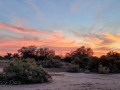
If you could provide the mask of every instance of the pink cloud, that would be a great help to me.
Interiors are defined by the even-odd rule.
[[[33,29],[22,27],[20,27],[8,24],[2,23],[0,23],[0,29],[3,29],[17,33],[26,34],[37,36],[40,38],[49,38],[47,39],[54,38],[59,38],[57,39],[62,38],[63,38],[65,37],[61,34],[63,34],[62,31],[54,31],[56,30],[52,31],[45,31],[41,30]]]
[[[31,29],[20,27],[15,26],[7,24],[2,24],[4,23],[0,24],[0,29],[6,29],[13,32],[18,33],[24,34],[20,37],[16,37],[12,36],[13,37],[7,36],[1,37],[0,44],[1,42],[0,47],[0,51],[1,55],[3,55],[8,52],[17,52],[18,49],[24,46],[28,46],[32,45],[39,46],[56,47],[60,48],[56,50],[59,50],[55,52],[57,53],[64,54],[66,53],[63,53],[69,50],[67,49],[66,51],[65,47],[66,48],[76,47],[77,46],[77,42],[76,41],[71,39],[64,36],[62,31],[55,31],[57,30],[49,31],[45,31],[41,30]],[[26,34],[28,35],[23,35]],[[64,49],[62,49],[63,47]]]
[[[120,49],[120,45],[119,47],[120,41],[120,36],[119,32],[118,34],[107,33],[101,34],[93,34],[95,33],[89,34],[80,34],[76,32],[73,32],[74,35],[80,39],[74,40],[76,39],[67,38],[69,37],[64,36],[63,31],[58,31],[54,30],[50,31],[46,31],[34,29],[25,28],[23,27],[19,27],[7,24],[0,23],[0,29],[6,29],[13,32],[18,33],[24,34],[20,37],[13,37],[7,36],[1,37],[0,43],[0,51],[1,55],[5,54],[7,52],[17,52],[18,49],[24,46],[28,46],[33,45],[40,47],[48,47],[52,48],[57,51],[55,52],[58,54],[65,54],[65,53],[75,49],[76,48],[80,47],[80,46],[84,45],[88,47],[90,47],[94,50],[95,54],[95,55],[99,56],[106,53],[111,50],[115,50],[115,51]],[[23,35],[25,34],[27,34],[27,35]]]
[[[107,33],[101,34],[93,34],[95,33],[91,34],[80,34],[76,32],[73,32],[74,35],[81,39],[83,39],[83,42],[80,42],[84,44],[83,45],[91,47],[94,51],[95,53],[95,55],[99,56],[104,54],[108,52],[108,51],[112,51],[111,50],[120,52],[119,50],[120,48],[119,43],[120,45],[120,35],[118,34]]]
[[[15,26],[7,24],[1,23],[0,24],[0,29],[5,29],[9,30],[13,32],[22,33],[38,33],[38,31],[36,30],[31,29],[27,29]]]

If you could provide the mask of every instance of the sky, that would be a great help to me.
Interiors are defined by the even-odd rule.
[[[0,55],[5,55],[7,52],[16,53],[18,49],[19,49],[24,46],[28,46],[33,45],[40,47],[48,47],[55,50],[57,55],[58,54],[63,55],[68,52],[72,51],[79,47],[84,46],[92,48],[95,56],[100,56],[110,51],[115,51],[120,52],[120,0],[0,0]]]

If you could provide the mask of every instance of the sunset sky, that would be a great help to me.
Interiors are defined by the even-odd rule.
[[[35,46],[42,47],[49,47],[52,49],[56,50],[56,53],[62,55],[77,48],[81,46],[91,47],[96,55],[99,56],[104,54],[111,50],[117,51],[120,52],[120,0],[0,0],[0,55],[4,55],[8,52],[15,53],[20,48],[24,46],[37,45]]]

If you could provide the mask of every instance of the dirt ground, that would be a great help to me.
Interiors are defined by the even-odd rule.
[[[65,68],[53,68],[51,69],[47,68],[46,71],[48,71],[52,76],[53,80],[51,82],[42,84],[38,84],[24,85],[0,85],[0,90],[120,90],[120,74],[107,74],[109,75],[103,74],[93,74],[77,73],[70,73],[64,72],[65,70]],[[2,72],[2,67],[6,66],[6,64],[2,64],[1,66],[0,64],[0,72]]]
[[[50,75],[51,73],[53,79],[52,81],[48,83],[40,84],[24,85],[16,85],[18,86],[12,85],[0,85],[0,90],[120,90],[120,74],[112,74],[108,75],[102,74],[91,74],[79,73],[75,73],[59,72],[50,72]]]

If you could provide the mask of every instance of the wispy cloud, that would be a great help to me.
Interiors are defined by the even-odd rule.
[[[74,31],[71,33],[81,40],[77,40],[69,38],[65,36],[64,37],[63,31],[55,31],[57,30],[47,31],[35,29],[32,29],[23,27],[19,27],[7,24],[1,23],[0,25],[0,29],[4,29],[9,30],[16,33],[20,33],[24,36],[18,37],[6,37],[8,36],[1,37],[0,43],[0,50],[8,52],[8,50],[11,51],[15,51],[14,52],[21,47],[24,46],[34,45],[39,46],[54,47],[57,51],[57,53],[66,54],[64,53],[70,51],[68,50],[73,50],[73,46],[74,48],[74,49],[83,45],[90,47],[95,51],[95,55],[101,56],[99,55],[104,54],[107,52],[111,50],[119,50],[120,48],[119,43],[120,45],[120,33],[116,34],[109,33],[105,33],[97,34],[98,33],[81,34],[77,32]],[[9,47],[13,50],[10,50],[3,49],[3,47]],[[28,36],[25,36],[24,34],[28,34]],[[14,50],[14,46],[18,48],[16,48]]]
[[[60,54],[64,55],[66,51],[67,52],[68,52],[76,48],[76,42],[73,41],[69,39],[65,38],[62,40],[63,39],[59,40],[54,39],[50,40],[39,40],[39,38],[30,38],[26,37],[22,38],[15,38],[15,39],[8,37],[10,38],[2,38],[2,40],[0,40],[0,49],[1,55],[5,55],[6,52],[10,52],[14,53],[18,51],[17,50],[24,46],[27,46],[34,45],[38,47],[48,47],[52,49],[56,50],[56,54]]]
[[[24,27],[20,27],[8,24],[2,23],[0,23],[0,27],[1,31],[2,29],[6,30],[17,33],[26,34],[33,35],[43,38],[49,38],[47,39],[52,38],[64,38],[64,36],[62,34],[62,30],[61,32],[53,30],[51,31],[46,31],[37,29],[33,29]]]
[[[0,29],[4,29],[9,30],[13,32],[22,33],[38,33],[38,31],[37,30],[27,29],[15,26],[9,24],[1,23],[0,24]]]
[[[83,41],[83,45],[84,43],[85,45],[90,47],[94,49],[92,50],[94,50],[96,55],[101,56],[99,55],[104,54],[109,51],[112,50],[116,51],[117,49],[117,52],[120,48],[119,43],[120,45],[120,35],[118,34],[107,33],[101,34],[94,34],[96,33],[88,34],[80,34],[76,32],[73,32],[73,34],[77,37],[81,39],[82,37]]]
[[[33,29],[29,29],[24,27],[20,27],[12,25],[1,23],[0,26],[1,31],[2,29],[4,30],[8,30],[14,33],[18,33],[19,35],[19,32],[22,36],[21,37],[9,36],[5,36],[3,37],[2,35],[0,42],[1,43],[0,46],[0,51],[2,55],[6,53],[7,52],[11,52],[9,51],[16,52],[17,52],[18,49],[24,46],[28,46],[33,45],[39,46],[52,47],[58,50],[59,51],[55,51],[60,54],[65,54],[65,52],[67,52],[72,49],[73,47],[77,47],[78,45],[77,46],[77,41],[72,39],[68,38],[65,36],[64,35],[62,31],[55,31],[57,30],[48,31]],[[58,48],[60,49],[57,49]],[[69,47],[69,50],[68,49]]]
[[[64,53],[70,51],[68,50],[73,50],[73,46],[74,48],[74,49],[83,45],[90,47],[95,51],[95,55],[101,56],[99,55],[104,54],[107,52],[111,50],[119,50],[120,48],[119,43],[120,45],[120,33],[116,34],[108,33],[95,34],[97,33],[81,34],[79,33],[74,31],[73,34],[81,40],[77,40],[69,38],[65,36],[64,35],[62,31],[58,31],[54,30],[50,31],[46,31],[34,29],[30,29],[22,27],[19,27],[7,24],[1,23],[0,25],[0,29],[6,29],[16,33],[20,33],[24,35],[21,37],[1,37],[0,43],[1,42],[0,46],[0,50],[4,51],[8,52],[9,48],[8,50],[5,49],[3,50],[3,47],[10,47],[14,52],[21,47],[24,46],[34,45],[39,46],[53,47],[57,50],[58,50],[57,53],[66,54]],[[29,36],[25,36],[26,32],[28,35]],[[16,48],[14,50],[14,46],[18,48]],[[57,49],[58,47],[59,49]]]

